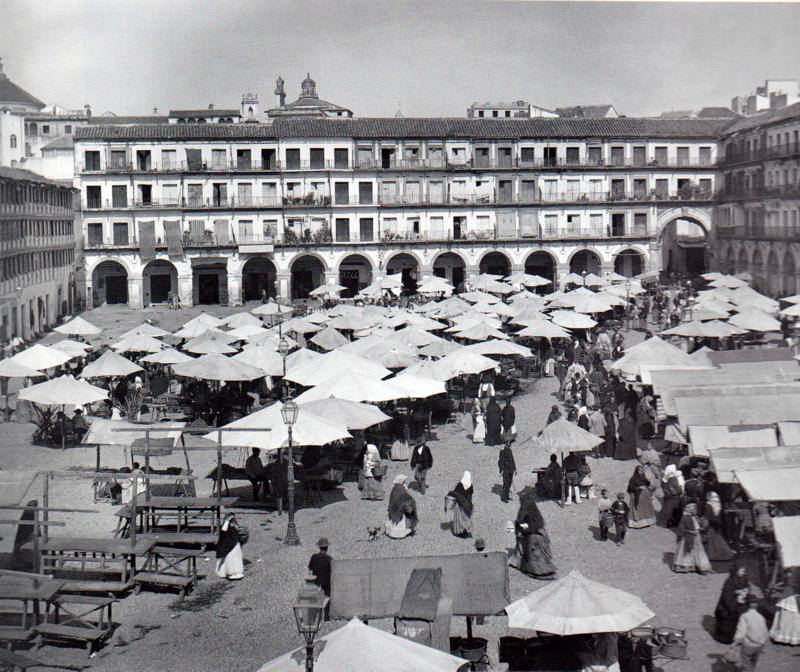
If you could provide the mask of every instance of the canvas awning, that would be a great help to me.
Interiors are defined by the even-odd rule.
[[[777,426],[780,445],[789,446],[793,446],[800,445],[800,422],[779,422]]]
[[[673,370],[650,368],[649,375],[655,395],[663,396],[670,387],[717,386],[780,382],[790,382],[796,379],[795,371],[800,372],[799,368],[792,362],[767,361],[762,363],[747,363],[725,364],[720,369],[697,369],[693,367],[685,367]]]
[[[338,559],[332,559],[331,614],[333,618],[345,619],[359,615],[364,619],[389,618],[397,615],[409,579],[414,569],[427,568],[442,568],[442,594],[452,599],[452,614],[458,616],[489,616],[501,613],[510,601],[507,555],[504,551],[453,555]]]
[[[764,467],[774,468],[786,466],[800,466],[800,445],[793,446],[741,447],[723,447],[709,449],[712,464],[720,483],[737,483],[734,472],[736,470]]]
[[[151,424],[134,423],[123,420],[115,420],[100,418],[96,418],[82,440],[82,444],[90,444],[132,446],[139,439],[144,440],[147,429],[176,429],[174,433],[170,432],[165,434],[159,431],[150,438],[154,441],[166,439],[171,440],[173,447],[181,435],[180,430],[187,423],[174,421]],[[121,429],[137,431],[117,431]]]
[[[709,450],[724,447],[765,447],[778,445],[775,429],[768,425],[730,426],[697,426],[693,425],[688,427],[689,454],[698,457],[709,457]]]
[[[727,385],[711,385],[703,384],[695,386],[688,386],[672,387],[663,391],[660,397],[664,405],[664,411],[667,416],[675,416],[677,412],[677,406],[676,402],[678,398],[705,397],[732,397],[766,395],[800,394],[800,383],[757,383],[752,385],[739,383]]]
[[[751,394],[739,396],[688,397],[676,399],[678,421],[682,428],[695,425],[767,425],[789,420],[794,420],[800,417],[800,394],[787,394],[775,395]]]
[[[773,517],[773,525],[775,537],[777,543],[780,551],[782,563],[784,568],[796,567],[800,566],[800,516]]]
[[[783,466],[774,468],[735,470],[735,477],[749,498],[754,501],[800,501],[800,466],[790,467]]]

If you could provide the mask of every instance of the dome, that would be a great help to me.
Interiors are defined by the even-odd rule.
[[[4,106],[21,107],[33,111],[41,110],[45,104],[9,80],[3,71],[2,61],[0,59],[0,105]]]
[[[301,97],[306,97],[317,98],[316,88],[316,84],[314,80],[310,77],[310,73],[307,73],[306,79],[302,81],[301,88]]]

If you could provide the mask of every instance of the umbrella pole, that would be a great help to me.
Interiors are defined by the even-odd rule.
[[[560,452],[561,458],[562,477],[561,500],[561,505],[563,509],[566,505],[566,475],[564,471],[564,466],[563,468],[564,460],[563,451]]]
[[[221,525],[221,510],[222,504],[221,500],[222,474],[222,430],[218,428],[217,435],[218,444],[217,449],[217,458],[216,489],[217,501],[216,505],[217,509],[217,529],[219,529]]]
[[[466,616],[466,621],[467,637],[470,641],[471,640],[473,639],[473,635],[472,626],[473,625],[472,616],[467,615],[469,616]]]
[[[137,523],[137,506],[138,476],[134,471],[133,475],[131,509],[130,531],[129,535],[130,545],[132,548],[136,545]]]
[[[62,450],[65,450],[65,405],[62,404],[62,408],[61,431],[61,446]]]
[[[145,433],[145,488],[146,486],[145,497],[146,504],[149,504],[150,498],[150,488],[149,471],[150,465],[149,461],[150,455],[150,430],[146,428]],[[149,531],[149,521],[147,516],[145,516],[145,523],[144,527],[146,532]]]

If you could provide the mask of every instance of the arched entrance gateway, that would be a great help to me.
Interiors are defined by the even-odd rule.
[[[93,290],[92,305],[99,306],[105,303],[112,304],[128,304],[128,274],[126,270],[119,262],[108,260],[100,263],[92,272],[92,284]]]
[[[276,268],[273,262],[265,256],[256,256],[247,260],[242,269],[243,296],[245,301],[260,300],[262,297],[262,291],[266,290],[267,297],[272,298],[276,298]]]
[[[601,261],[598,255],[594,252],[590,250],[580,250],[573,255],[570,260],[570,273],[580,274],[584,272],[600,276],[601,272]]]
[[[511,262],[505,254],[497,251],[487,253],[480,261],[479,270],[481,274],[485,273],[505,277],[511,274]]]
[[[739,251],[736,266],[736,272],[741,273],[749,271],[749,262],[747,252],[743,246]]]
[[[707,230],[698,219],[677,217],[668,222],[662,230],[660,237],[662,252],[662,270],[667,273],[698,275],[706,272],[708,268],[707,253]]]
[[[416,291],[419,279],[419,270],[417,260],[409,254],[405,253],[401,253],[392,257],[386,265],[386,274],[393,275],[398,273],[402,273],[403,290],[410,293]]]
[[[765,284],[765,288],[770,296],[777,297],[781,294],[782,286],[782,282],[781,271],[778,256],[775,250],[771,250],[767,258],[766,277],[764,278]]]
[[[644,271],[644,259],[641,253],[632,249],[626,249],[615,256],[614,263],[614,272],[626,277],[631,277],[639,275]]]
[[[352,298],[362,289],[368,286],[372,281],[372,266],[369,260],[362,255],[356,254],[352,254],[343,259],[339,266],[339,284],[347,288],[341,292],[341,298]]]
[[[783,280],[784,278],[783,294],[787,296],[794,296],[797,292],[796,266],[794,256],[789,250],[785,254],[783,264]]]
[[[229,303],[227,279],[227,259],[220,257],[201,257],[191,259],[193,274],[193,303],[202,305],[225,304]]]
[[[309,255],[303,255],[295,260],[291,266],[291,295],[294,300],[308,298],[310,292],[320,286],[324,283],[324,278],[325,268],[322,262],[316,257]]]
[[[530,254],[525,261],[525,273],[532,275],[537,275],[548,280],[552,283],[555,282],[556,274],[556,260],[550,253],[542,251],[537,251]],[[552,291],[553,286],[542,286],[548,291]]]
[[[143,268],[143,306],[154,304],[168,304],[170,292],[178,292],[177,270],[173,264],[166,260],[157,259],[150,262]]]
[[[433,275],[448,280],[456,288],[464,281],[466,272],[466,265],[464,261],[458,254],[451,252],[447,252],[437,256],[434,260],[433,265]]]

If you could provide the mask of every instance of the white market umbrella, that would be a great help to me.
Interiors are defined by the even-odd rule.
[[[484,323],[480,323],[462,330],[455,333],[456,337],[472,341],[485,341],[491,339],[508,340],[509,336],[495,328],[489,326]]]
[[[574,451],[579,452],[590,451],[603,442],[603,438],[594,435],[562,417],[546,426],[532,441],[532,445],[536,448],[540,448],[547,453],[554,453]]]
[[[324,355],[306,348],[301,348],[289,354],[286,358],[286,368],[287,372],[292,370],[297,367],[320,358]]]
[[[233,330],[245,326],[256,326],[263,327],[263,322],[256,316],[249,312],[243,312],[235,313],[225,318],[222,322],[223,325]]]
[[[717,287],[736,288],[746,286],[748,283],[740,278],[730,276],[726,276],[711,281],[709,284],[713,287]]]
[[[142,362],[152,363],[166,365],[170,365],[181,362],[192,361],[192,357],[174,348],[168,348],[168,349],[147,355],[141,358]]]
[[[369,626],[354,618],[341,628],[317,640],[314,667],[315,672],[456,672],[467,664],[464,659]],[[257,672],[306,672],[305,647],[301,647],[263,665]]]
[[[333,397],[358,402],[368,402],[375,403],[391,401],[404,398],[404,393],[389,382],[373,378],[367,375],[363,375],[357,371],[351,371],[345,376],[336,374],[314,386],[296,398],[297,403]]]
[[[280,304],[271,301],[253,308],[250,312],[256,315],[263,315],[272,316],[280,314],[285,315],[293,313],[293,307]]]
[[[460,294],[459,298],[465,301],[472,303],[484,302],[485,303],[498,303],[502,300],[498,297],[488,293],[480,291],[471,291]]]
[[[202,356],[196,359],[172,365],[172,370],[176,375],[199,379],[219,381],[248,381],[263,378],[265,374],[262,370],[250,365],[232,359],[224,355],[214,353]]]
[[[522,272],[516,272],[506,278],[506,281],[512,284],[521,285],[528,287],[536,287],[550,284],[552,282],[540,276],[533,274],[529,274]]]
[[[452,341],[444,340],[432,343],[419,348],[419,354],[430,357],[441,357],[458,350],[465,346]]]
[[[86,365],[79,375],[80,378],[88,379],[91,378],[105,378],[124,377],[136,372],[144,370],[140,366],[134,363],[122,356],[110,350],[106,350],[98,359]]]
[[[440,337],[429,332],[415,327],[406,327],[396,331],[389,337],[395,342],[415,347],[420,347],[444,340]]]
[[[82,406],[104,400],[108,398],[108,390],[94,386],[82,380],[78,380],[70,375],[65,375],[22,389],[18,394],[18,399],[44,406]]]
[[[327,283],[309,292],[309,296],[337,296],[342,291],[346,290],[348,288],[335,283]]]
[[[506,606],[510,627],[545,632],[562,636],[593,633],[626,632],[655,617],[654,613],[636,596],[626,592],[586,578],[578,571],[574,570],[565,577],[530,593],[525,597]]]
[[[31,378],[44,377],[45,374],[15,361],[11,358],[0,360],[0,378]]]
[[[224,355],[238,352],[236,348],[220,339],[199,337],[191,343],[185,345],[183,348],[186,352],[203,355],[212,354],[219,354]]]
[[[312,333],[320,331],[323,327],[320,326],[304,318],[291,318],[282,324],[282,329],[284,333],[290,333],[303,334]]]
[[[445,294],[450,297],[454,289],[451,283],[444,279],[435,277],[421,283],[417,288],[417,292],[421,294]]]
[[[268,331],[262,322],[258,324],[247,324],[233,328],[229,332],[223,332],[232,338],[231,342],[242,340],[249,340],[260,335]],[[197,338],[203,338],[201,336]]]
[[[518,356],[531,357],[532,353],[530,349],[526,347],[513,342],[497,340],[488,340],[481,343],[477,343],[465,346],[467,350],[483,355],[506,355],[510,356],[514,355]]]
[[[68,353],[39,344],[34,344],[25,350],[16,354],[10,358],[14,362],[35,370],[44,370],[61,366],[73,358]]]
[[[112,345],[111,349],[117,352],[143,352],[150,353],[157,352],[167,347],[164,343],[149,335],[138,334],[123,339]]]
[[[265,374],[271,376],[283,376],[283,358],[278,352],[262,346],[249,346],[244,348],[241,352],[231,357],[232,360],[249,365],[261,370]]]
[[[728,322],[733,325],[749,331],[766,332],[781,331],[781,323],[765,313],[755,308],[749,308],[729,318]]]
[[[477,374],[497,367],[498,363],[482,355],[468,351],[465,347],[461,350],[451,353],[440,360],[441,363],[455,370],[460,374]]]
[[[84,357],[92,348],[86,344],[69,339],[62,340],[47,347],[58,350],[67,354],[72,358]]]
[[[359,356],[337,350],[333,350],[317,359],[298,366],[287,372],[286,380],[306,386],[311,386],[319,384],[334,376],[346,376],[356,371],[368,377],[379,380],[388,376],[391,372],[384,367]]]
[[[267,452],[273,452],[288,447],[288,431],[281,414],[282,404],[278,402],[226,425],[224,429],[264,429],[269,431],[248,431],[244,432],[226,431],[219,433],[212,431],[203,437],[216,442],[221,434],[223,446],[242,447],[257,447]],[[293,446],[320,446],[351,437],[344,423],[318,416],[299,404],[296,421],[292,429]]]
[[[598,322],[581,313],[570,311],[557,310],[551,314],[552,322],[559,326],[569,329],[586,329],[593,328]]]
[[[394,387],[400,389],[404,394],[403,398],[412,399],[420,399],[446,393],[446,387],[444,381],[436,380],[415,375],[404,372],[388,380]]]
[[[571,334],[562,327],[545,320],[529,321],[526,327],[515,334],[519,337],[540,338],[570,338]]]
[[[349,343],[349,339],[331,326],[313,335],[309,340],[316,345],[324,350],[329,351],[333,350]]]
[[[337,422],[345,424],[348,430],[364,430],[372,426],[391,420],[391,416],[384,413],[374,405],[331,397],[302,403],[303,407],[312,413],[322,418],[335,418]]]
[[[120,336],[121,339],[136,335],[146,335],[158,338],[170,335],[170,332],[146,322],[132,328]]]
[[[403,373],[407,375],[443,382],[450,380],[459,376],[459,372],[451,366],[445,363],[441,359],[437,361],[424,361],[407,368]]]
[[[696,367],[696,362],[684,351],[668,343],[656,335],[629,348],[624,356],[614,362],[611,366],[611,370],[618,370],[627,375],[634,376],[641,375],[641,367],[656,365],[678,368],[692,369]]]
[[[81,336],[82,337],[95,336],[101,333],[102,329],[93,325],[79,316],[66,323],[58,326],[53,330],[65,335]]]

